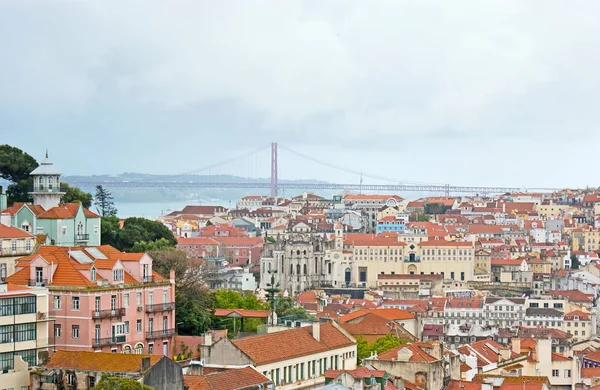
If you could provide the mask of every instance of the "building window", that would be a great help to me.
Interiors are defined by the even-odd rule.
[[[142,331],[142,320],[140,319],[139,318],[136,322],[136,331],[137,333],[141,333]]]
[[[65,236],[67,235],[67,228],[68,227],[64,226],[62,228],[62,235]]]
[[[95,387],[96,380],[95,376],[91,376],[91,374],[88,378],[88,387],[90,388]]]
[[[564,377],[566,378],[570,378],[571,376],[571,370],[569,369],[565,369],[564,372]]]
[[[31,240],[26,240],[26,251],[29,252],[31,251]]]
[[[67,384],[72,386],[76,385],[76,375],[74,374],[68,374],[67,377]]]
[[[116,281],[123,281],[124,279],[124,270],[122,269],[117,269],[113,270],[113,280]]]
[[[96,280],[97,276],[95,267],[92,267],[91,270],[91,280],[92,282],[96,282]]]
[[[136,303],[138,307],[142,305],[142,295],[139,291],[136,295]]]
[[[72,297],[72,310],[75,311],[79,311],[80,307],[80,298],[78,297]]]
[[[54,327],[54,334],[55,338],[60,338],[62,335],[62,329],[60,324],[55,324]]]
[[[17,249],[17,242],[16,240],[12,240],[11,244],[11,248],[13,253],[16,253]]]
[[[137,345],[136,343],[135,350],[135,354],[141,354],[143,353],[143,349],[144,347],[142,343],[138,343]]]
[[[80,329],[79,325],[72,325],[72,338],[75,339],[79,339],[80,337]]]
[[[0,266],[0,279],[3,280],[7,277],[7,264],[5,263],[1,263]]]
[[[123,300],[123,304],[125,308],[129,307],[129,293],[125,293],[124,296]]]
[[[124,334],[129,334],[129,321],[124,321]]]

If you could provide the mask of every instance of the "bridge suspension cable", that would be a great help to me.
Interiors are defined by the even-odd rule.
[[[356,171],[351,169],[342,167],[329,162],[323,161],[318,159],[296,151],[287,147],[283,145],[279,144],[279,148],[283,149],[293,154],[316,163],[322,165],[348,173],[369,178],[384,181],[400,184],[432,185],[445,185],[441,183],[430,183],[415,181],[405,181],[373,174],[365,173],[360,171]]]
[[[270,148],[270,144],[257,149],[241,155],[218,162],[202,168],[187,172],[180,174],[184,176],[196,174],[205,171],[219,167],[251,156]]]

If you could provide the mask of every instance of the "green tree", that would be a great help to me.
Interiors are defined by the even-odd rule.
[[[216,308],[223,309],[236,309],[259,310],[269,310],[269,303],[261,302],[253,293],[243,293],[231,290],[219,290],[215,292],[216,300]],[[227,318],[215,318],[215,326],[228,329],[230,337],[234,337],[234,323],[233,319]],[[247,332],[255,332],[258,326],[264,322],[261,319],[249,318],[244,319],[244,325],[242,331]],[[240,322],[236,319],[236,331],[239,331]]]
[[[117,210],[114,205],[113,197],[109,190],[102,187],[102,185],[96,185],[96,192],[94,202],[98,212],[102,217],[110,216],[114,216],[117,214]]]
[[[33,188],[33,181],[30,177],[30,179],[22,180],[17,183],[10,184],[7,188],[6,192],[9,203],[11,205],[16,202],[32,202],[33,199],[29,193],[29,188]]]
[[[208,220],[205,225],[205,226],[209,227],[207,226],[213,226],[213,223],[209,220]]]
[[[406,341],[399,338],[388,332],[385,336],[378,339],[373,343],[368,343],[363,337],[359,336],[357,338],[357,361],[360,363],[361,360],[368,357],[373,353],[379,354],[381,353],[397,347],[406,343]]]
[[[101,236],[102,244],[111,245],[120,250],[130,252],[157,250],[170,248],[174,248],[177,242],[171,231],[162,223],[142,218],[133,217],[123,220],[123,228],[120,227],[120,220],[115,216],[111,216],[102,218],[101,231]]]
[[[67,203],[80,202],[84,207],[88,209],[91,207],[93,198],[92,194],[86,192],[76,187],[72,187],[65,183],[61,183],[61,187],[63,187],[65,194],[61,199],[62,202]]]
[[[576,270],[580,268],[581,264],[578,257],[574,254],[572,254],[570,258],[571,260],[571,269],[575,269]]]
[[[293,315],[307,318],[311,318],[303,307],[294,305],[294,300],[290,297],[284,297],[281,295],[275,295],[275,311],[278,317]]]
[[[143,384],[131,378],[127,378],[108,376],[104,375],[101,379],[95,386],[94,388],[98,390],[153,390],[153,388],[149,386]]]
[[[0,178],[9,181],[14,184],[28,179],[31,171],[32,171],[39,166],[35,158],[24,152],[21,149],[5,144],[0,146]]]
[[[175,275],[176,301],[176,323],[181,324],[177,327],[179,334],[190,335],[199,335],[206,331],[212,323],[212,318],[216,304],[215,294],[203,286],[203,281],[205,277],[205,269],[203,263],[188,258],[185,252],[169,249],[148,252],[153,260],[153,269],[164,277],[169,277],[170,270],[174,271]]]
[[[444,204],[440,203],[429,203],[425,205],[424,210],[425,208],[425,213],[429,215],[439,214],[443,214],[448,210],[452,208],[449,206],[445,206]]]

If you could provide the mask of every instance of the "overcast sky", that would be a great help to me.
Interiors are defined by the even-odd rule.
[[[0,141],[22,148],[40,160],[47,147],[53,160],[67,175],[131,172],[158,173],[183,173],[248,152],[275,141],[291,149],[356,170],[409,181],[471,185],[555,186],[598,185],[597,151],[600,140],[599,121],[600,44],[599,1],[400,1],[291,1],[224,1],[39,1],[7,0],[0,2]],[[357,181],[357,177],[311,163],[303,167],[300,160],[280,149],[281,178],[309,177],[333,181]],[[268,175],[268,152],[254,165],[262,177]],[[252,175],[251,163],[240,162],[241,174]]]

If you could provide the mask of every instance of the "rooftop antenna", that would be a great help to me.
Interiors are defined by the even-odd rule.
[[[48,158],[48,149],[46,149],[46,152],[45,157]]]

